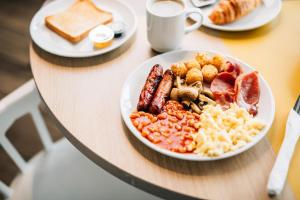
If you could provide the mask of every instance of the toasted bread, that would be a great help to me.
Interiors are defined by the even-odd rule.
[[[86,37],[91,29],[101,24],[106,24],[112,21],[113,17],[112,18],[112,13],[102,10],[95,5],[91,0],[77,0],[73,5],[66,10],[62,12],[49,16],[45,17],[45,23],[47,27],[53,31],[71,42],[75,43],[80,41]]]

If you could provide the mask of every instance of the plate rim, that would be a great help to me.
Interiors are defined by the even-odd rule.
[[[79,54],[66,53],[66,54],[56,50],[53,50],[44,45],[41,45],[36,38],[33,30],[34,22],[38,16],[39,13],[48,6],[54,4],[54,3],[58,4],[64,1],[65,0],[56,0],[46,5],[41,7],[34,15],[31,20],[29,28],[30,36],[32,41],[39,47],[45,51],[54,55],[60,56],[68,58],[85,58],[92,57],[104,54],[112,51],[119,48],[121,46],[131,38],[136,31],[137,29],[138,19],[136,14],[133,8],[129,5],[123,1],[119,0],[112,0],[123,6],[127,8],[129,12],[133,17],[133,25],[129,32],[125,37],[123,41],[122,41],[112,48],[110,49],[108,48],[101,51],[95,51],[90,53],[84,52],[83,52]],[[76,0],[71,0],[74,1]]]
[[[264,130],[260,132],[257,136],[256,140],[234,151],[226,153],[221,156],[217,157],[206,157],[200,156],[196,154],[192,154],[188,156],[187,155],[174,152],[162,148],[152,143],[142,136],[136,129],[132,124],[129,117],[125,112],[125,110],[123,106],[125,89],[133,76],[138,70],[152,59],[156,59],[162,56],[165,56],[182,52],[200,52],[202,51],[221,55],[234,60],[241,63],[246,66],[253,71],[255,71],[255,69],[245,62],[226,53],[216,51],[207,49],[185,49],[179,50],[172,51],[149,58],[143,62],[138,65],[127,77],[123,84],[121,92],[120,101],[121,116],[126,126],[130,131],[138,140],[151,149],[158,152],[163,155],[182,160],[202,162],[203,161],[210,161],[221,160],[232,157],[236,156],[250,149],[260,142],[268,133],[274,122],[276,106],[275,108],[275,101],[274,96],[270,87],[268,83],[261,74],[259,74],[260,78],[264,83],[269,94],[271,98],[271,112],[270,110],[271,116],[271,122],[265,126]]]
[[[202,25],[202,26],[215,30],[231,32],[247,31],[256,29],[265,25],[269,23],[275,19],[278,16],[282,9],[282,1],[280,0],[276,0],[274,1],[278,4],[278,8],[272,17],[270,17],[270,19],[265,21],[265,22],[258,24],[254,26],[249,26],[242,28],[237,27],[235,28],[226,27],[219,25],[211,24],[207,23],[204,21]],[[201,9],[200,7],[199,9]]]

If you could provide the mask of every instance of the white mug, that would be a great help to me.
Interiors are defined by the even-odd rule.
[[[184,0],[168,0],[170,1],[174,1],[181,4],[183,6],[181,11],[175,13],[171,15],[165,15],[153,11],[153,4],[158,1],[164,1],[162,0],[147,0],[146,6],[147,14],[147,38],[151,45],[152,49],[159,52],[164,52],[173,50],[179,47],[183,39],[184,35],[197,29],[202,25],[203,19],[203,15],[200,9],[194,8],[188,8]],[[197,13],[196,14],[200,15],[200,20],[196,22],[192,25],[186,27],[185,23],[188,16],[193,13]]]

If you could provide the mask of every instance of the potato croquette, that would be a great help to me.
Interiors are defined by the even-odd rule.
[[[192,59],[192,60],[185,61],[184,63],[187,69],[190,70],[192,68],[196,68],[201,69],[201,67],[199,63],[196,59]]]
[[[203,77],[203,78],[205,82],[209,83],[215,78],[218,73],[218,69],[213,65],[210,64],[208,65],[203,66],[202,71],[201,69]]]
[[[222,56],[218,55],[217,55],[213,56],[213,57],[211,61],[211,64],[215,66],[218,70],[220,73],[224,68],[225,64],[225,60]]]
[[[204,65],[210,64],[210,61],[206,54],[202,53],[197,53],[195,57],[195,58],[202,68]]]
[[[186,75],[188,70],[187,69],[184,63],[182,62],[178,63],[175,63],[171,65],[171,69],[175,76],[181,76],[179,77],[184,78]]]
[[[202,83],[203,79],[203,76],[201,70],[197,68],[193,68],[189,70],[186,75],[186,82],[187,84],[191,84],[197,81],[201,81]]]

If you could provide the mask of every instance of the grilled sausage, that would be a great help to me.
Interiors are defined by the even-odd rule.
[[[137,105],[137,110],[140,111],[147,111],[148,108],[152,100],[160,82],[162,78],[163,74],[163,69],[161,65],[157,64],[153,66],[148,76],[144,86],[140,94],[139,101]]]
[[[153,114],[157,114],[161,113],[162,109],[168,98],[171,91],[174,79],[174,76],[171,70],[166,70],[160,83],[156,91],[153,99],[149,107],[149,112]]]

